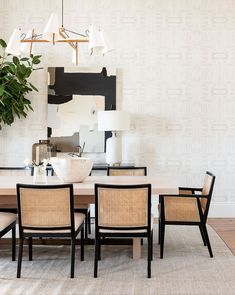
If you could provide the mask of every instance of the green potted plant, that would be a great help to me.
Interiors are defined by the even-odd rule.
[[[40,55],[20,58],[11,54],[7,54],[5,50],[7,46],[6,42],[0,38],[0,131],[3,124],[10,125],[14,122],[15,116],[19,117],[26,117],[28,112],[33,109],[31,103],[31,101],[27,98],[27,94],[34,90],[34,91],[38,91],[34,85],[28,81],[30,76],[34,70],[37,70],[41,68],[36,68],[34,67],[40,63]]]

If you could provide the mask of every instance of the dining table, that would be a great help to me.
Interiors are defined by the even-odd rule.
[[[159,194],[177,194],[178,192],[177,180],[173,177],[167,176],[162,174],[158,174],[153,176],[88,176],[84,181],[77,183],[73,183],[74,193],[74,208],[84,205],[91,204],[95,204],[94,186],[96,183],[105,184],[131,185],[138,184],[151,184],[152,199],[157,198]],[[16,192],[16,183],[29,184],[33,184],[33,176],[0,176],[0,210],[17,209]],[[133,258],[137,259],[141,257],[141,247],[140,238],[133,238]],[[56,176],[48,176],[46,184],[51,185],[64,183]]]

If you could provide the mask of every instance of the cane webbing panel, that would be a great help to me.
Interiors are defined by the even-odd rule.
[[[109,176],[145,176],[145,169],[115,169],[109,168]]]
[[[173,221],[192,222],[196,222],[200,221],[200,217],[198,209],[197,200],[196,198],[192,198],[174,197],[170,197],[165,196],[164,198],[165,212],[165,220],[168,221]]]
[[[98,214],[99,218],[98,223],[99,226],[122,227],[128,227],[147,226],[148,202],[148,189],[146,188],[119,189],[110,188],[98,188]]]
[[[21,215],[22,226],[43,227],[58,227],[71,226],[70,207],[70,192],[69,188],[48,189],[44,189],[20,188]]]
[[[205,177],[203,186],[202,195],[207,195],[209,194],[212,183],[213,177],[210,175],[206,174]],[[203,209],[205,210],[206,208],[207,203],[207,199],[205,198],[201,198],[201,204]]]

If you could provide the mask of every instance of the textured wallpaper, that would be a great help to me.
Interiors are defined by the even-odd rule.
[[[89,58],[85,45],[81,47],[81,66],[112,66],[119,69],[118,81],[120,90],[117,99],[118,108],[130,111],[132,116],[132,130],[122,134],[123,146],[123,160],[147,166],[149,174],[154,175],[159,173],[169,175],[181,185],[201,185],[205,171],[209,170],[217,175],[211,215],[224,216],[235,216],[235,117],[235,4],[234,0],[115,0],[64,0],[64,25],[74,30],[83,32],[91,22],[103,28],[108,34],[114,45],[116,50],[103,58]],[[43,70],[34,74],[33,81],[39,89],[39,93],[30,95],[33,102],[34,110],[26,120],[17,120],[11,127],[0,130],[0,166],[21,166],[24,159],[31,154],[31,144],[46,137],[47,115],[47,81],[46,70],[48,66],[71,66],[71,49],[64,44],[50,45],[41,44],[34,46],[35,54],[43,54]],[[20,27],[24,30],[32,26],[38,32],[42,31],[52,10],[60,14],[60,0],[41,1],[31,0],[18,0],[12,1],[0,0],[0,36],[8,40],[13,28]]]

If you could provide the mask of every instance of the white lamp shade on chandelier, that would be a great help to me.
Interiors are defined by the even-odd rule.
[[[100,33],[101,39],[103,43],[103,47],[102,54],[105,54],[109,52],[114,50],[113,46],[112,46],[110,41],[107,35],[104,31],[100,30]]]
[[[20,29],[14,29],[14,30],[10,38],[6,48],[6,53],[11,54],[18,56],[21,54],[21,45],[20,41],[21,33]]]
[[[76,53],[76,49],[73,49],[72,58],[72,63],[75,64],[79,63],[79,56],[77,52]]]
[[[91,54],[94,53],[99,54],[97,53],[102,53],[102,51],[104,47],[103,41],[102,41],[99,30],[93,25],[90,25],[89,28],[89,42],[88,46],[91,53]]]
[[[100,54],[104,54],[113,50],[113,48],[106,34],[102,30],[98,30],[94,25],[90,25],[89,30],[89,49],[91,53]]]
[[[104,111],[98,112],[98,130],[101,131],[112,131],[112,137],[108,138],[106,142],[106,163],[110,165],[115,165],[113,164],[121,163],[122,157],[121,147],[121,143],[120,138],[116,136],[116,131],[120,131],[129,130],[130,128],[130,117],[128,112],[122,111],[117,111],[113,110],[111,111]]]
[[[50,16],[45,28],[43,32],[43,38],[48,41],[58,40],[60,35],[59,36],[59,31],[60,25],[59,27],[58,15],[56,13],[52,13]]]

